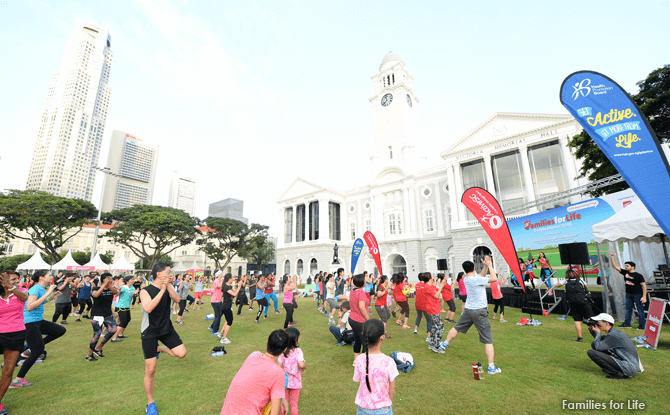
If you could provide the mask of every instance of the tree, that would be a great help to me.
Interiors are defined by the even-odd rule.
[[[6,194],[0,194],[0,235],[5,238],[16,238],[30,241],[39,249],[46,253],[55,263],[61,259],[58,249],[79,233],[87,223],[95,223],[97,211],[93,204],[84,200],[67,198],[55,196],[45,192],[30,190],[23,191],[11,190]]]
[[[265,230],[260,232],[254,236],[249,238],[243,249],[240,253],[241,256],[245,258],[250,262],[256,264],[259,270],[261,270],[263,264],[267,264],[275,257],[275,246],[270,240],[267,234],[267,226]]]
[[[16,270],[17,266],[29,260],[33,255],[29,254],[19,254],[17,255],[0,258],[0,271],[9,270]],[[41,257],[49,264],[51,264],[51,258],[45,254],[41,252]]]
[[[81,265],[88,263],[91,259],[91,252],[87,252],[73,251],[71,254],[74,260]],[[102,261],[106,264],[111,264],[113,261],[113,253],[112,255],[109,250],[107,253],[100,253],[100,257]]]
[[[157,262],[163,262],[167,264],[171,267],[174,265],[174,262],[170,256],[166,254],[165,254],[159,258]],[[146,264],[143,264],[142,260],[138,260],[134,265],[135,269],[137,270],[144,269],[148,269],[142,267]]]
[[[170,207],[143,205],[137,205],[103,214],[104,222],[115,224],[105,236],[113,241],[127,247],[143,261],[145,269],[151,269],[159,259],[182,246],[189,244],[200,234],[196,227],[198,223],[197,219],[191,217],[184,211]]]
[[[633,97],[636,103],[649,120],[651,126],[661,141],[666,142],[670,142],[670,64],[668,64],[651,72],[646,79],[638,82],[639,92]]]
[[[248,241],[258,235],[267,234],[268,226],[253,223],[250,227],[242,222],[237,220],[226,218],[209,217],[204,221],[208,229],[206,236],[206,242],[201,249],[210,259],[214,260],[218,269],[225,269],[235,256],[245,251],[245,247]]]
[[[219,247],[219,242],[217,241],[215,242],[207,242],[202,245],[199,249],[201,251],[205,254],[207,258],[214,260],[215,264],[215,269],[221,269],[221,263],[226,259],[226,255],[223,252]]]

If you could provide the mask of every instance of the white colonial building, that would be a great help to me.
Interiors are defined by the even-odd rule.
[[[399,55],[390,52],[384,58],[377,74],[372,77],[373,95],[370,99],[374,125],[374,153],[371,158],[373,177],[368,185],[353,189],[343,190],[315,184],[298,177],[277,200],[284,232],[277,245],[277,266],[280,273],[296,273],[305,277],[321,270],[331,271],[341,266],[349,271],[352,245],[366,231],[372,231],[380,245],[383,274],[406,272],[413,282],[421,271],[437,272],[437,259],[447,259],[449,272],[460,271],[460,262],[493,252],[495,263],[503,264],[502,258],[476,220],[459,200],[464,190],[475,186],[484,188],[496,196],[504,209],[585,184],[576,180],[580,166],[567,146],[567,139],[582,131],[580,125],[568,114],[497,113],[460,140],[446,136],[441,155],[445,162],[428,169],[418,167],[413,147],[418,130],[416,113],[419,101],[414,91],[413,79]],[[356,271],[378,272],[370,255],[365,255],[359,262]],[[574,198],[538,208],[543,210],[578,201]],[[336,243],[339,248],[339,261],[333,264],[333,248]]]

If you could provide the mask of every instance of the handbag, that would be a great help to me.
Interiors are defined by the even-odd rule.
[[[354,343],[355,339],[354,333],[353,330],[344,330],[342,333],[342,341],[343,341],[348,344],[350,344]]]

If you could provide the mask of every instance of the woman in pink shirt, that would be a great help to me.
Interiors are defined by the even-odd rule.
[[[355,400],[358,409],[357,414],[365,415],[369,414],[382,415],[393,415],[392,402],[395,392],[395,379],[399,374],[394,360],[382,353],[381,346],[384,340],[384,327],[382,322],[376,319],[372,319],[365,322],[363,330],[363,335],[366,348],[365,356],[361,355],[357,357],[354,363],[355,370],[353,380],[360,383]]]
[[[353,347],[355,358],[359,356],[361,352],[361,348],[363,337],[363,325],[369,318],[368,309],[369,311],[370,300],[364,290],[365,282],[365,278],[364,274],[358,274],[353,277],[353,283],[355,287],[350,296],[350,303],[351,309],[349,317],[349,322],[354,334],[355,343]]]
[[[2,376],[0,379],[0,415],[3,415],[8,413],[1,401],[9,386],[18,357],[20,352],[23,348],[25,335],[25,327],[23,313],[24,306],[28,297],[27,293],[23,292],[17,288],[20,281],[19,275],[14,271],[3,271],[0,275],[0,348],[4,354],[4,365],[2,369]]]

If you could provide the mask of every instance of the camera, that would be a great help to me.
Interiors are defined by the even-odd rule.
[[[597,326],[597,321],[596,321],[591,318],[590,318],[584,322],[590,327],[595,326]]]

